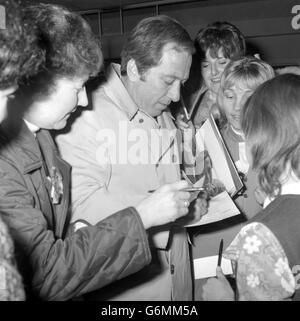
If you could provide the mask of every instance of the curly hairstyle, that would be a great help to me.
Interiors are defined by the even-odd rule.
[[[24,77],[29,77],[38,72],[40,66],[43,61],[43,53],[38,47],[34,29],[24,22],[24,15],[20,6],[15,2],[11,0],[9,1],[0,0],[0,4],[5,10],[5,28],[0,30],[0,91],[16,85]]]
[[[237,59],[245,55],[246,49],[245,39],[243,35],[239,29],[235,26],[227,22],[220,22],[218,21],[213,23],[209,24],[205,27],[199,30],[196,36],[195,41],[195,45],[196,51],[200,58],[205,58],[205,55],[208,49],[211,56],[214,57],[218,57],[218,53],[220,49],[221,49],[225,58],[232,59]]]
[[[101,49],[100,42],[93,33],[88,23],[78,14],[71,12],[66,8],[62,6],[49,4],[44,4],[40,3],[27,6],[24,10],[27,20],[36,25],[37,29],[38,44],[45,54],[45,62],[43,67],[37,77],[30,79],[29,85],[31,85],[32,91],[35,95],[45,95],[49,94],[56,79],[64,77],[69,78],[91,76],[96,76],[99,72],[102,66],[103,60]]]
[[[258,173],[259,183],[262,189],[268,196],[273,197],[280,194],[283,175],[294,173],[300,180],[300,76],[292,74],[282,74],[262,84],[258,88],[245,105],[241,120],[242,128],[245,134],[246,140],[251,152],[253,169],[257,169]]]
[[[150,68],[158,65],[162,56],[162,50],[165,45],[169,43],[174,43],[174,49],[180,51],[186,51],[193,54],[195,49],[192,41],[188,33],[179,22],[165,15],[158,15],[160,16],[149,17],[141,20],[131,32],[123,48],[121,55],[121,74],[126,75],[127,64],[130,59],[134,59],[136,63],[140,75],[142,75]]]

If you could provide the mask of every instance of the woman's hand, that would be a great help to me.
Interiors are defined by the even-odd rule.
[[[216,278],[210,278],[203,287],[203,291],[202,296],[203,300],[208,301],[234,301],[234,292],[230,285],[230,284],[223,273],[221,267],[217,267],[216,270]]]
[[[195,135],[196,129],[191,120],[187,121],[185,121],[185,118],[183,114],[178,114],[175,121],[176,125],[180,130],[184,131],[188,130],[192,130],[192,134]]]

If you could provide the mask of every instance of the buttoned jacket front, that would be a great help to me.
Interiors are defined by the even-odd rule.
[[[133,208],[124,209],[121,213],[117,213],[93,226],[87,226],[71,233],[67,233],[69,225],[69,210],[70,166],[62,160],[48,131],[40,130],[35,138],[22,120],[16,135],[13,126],[4,126],[0,130],[0,215],[9,228],[15,245],[17,263],[23,278],[27,299],[60,300],[67,300],[104,286],[111,282],[135,272],[142,268],[150,262],[151,256],[146,234],[139,216]],[[52,187],[47,176],[53,166],[60,172],[63,185],[63,194],[61,200],[56,205],[51,201],[52,193]]]
[[[119,65],[112,64],[108,71],[107,81],[92,94],[92,109],[83,111],[73,124],[70,132],[60,135],[56,139],[63,158],[72,165],[72,180],[73,220],[83,218],[91,223],[95,223],[113,212],[128,206],[135,206],[151,192],[166,183],[170,183],[180,180],[180,153],[178,145],[180,132],[176,129],[169,111],[165,111],[155,119],[140,109],[136,105],[125,88],[118,74]],[[172,292],[172,299],[190,299],[191,287],[191,278],[185,229],[180,228],[170,237],[169,227],[149,230],[150,240],[155,248],[159,248],[158,254],[164,263],[163,272],[143,287],[124,296],[117,297],[122,300],[128,298],[139,300],[160,299],[169,300]],[[160,297],[159,292],[164,292],[164,283],[169,289],[168,297],[164,296]],[[172,250],[167,251],[168,244]],[[147,288],[152,289],[147,294]]]

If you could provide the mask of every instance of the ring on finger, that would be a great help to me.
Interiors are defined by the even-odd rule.
[[[184,201],[184,206],[187,207],[189,206],[189,202],[188,201]]]

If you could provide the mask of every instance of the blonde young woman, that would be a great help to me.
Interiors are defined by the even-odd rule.
[[[241,230],[222,255],[234,263],[235,269],[234,273],[236,291],[234,292],[219,267],[217,271],[217,278],[209,279],[204,287],[203,296],[204,300],[262,300],[266,301],[289,300],[300,300],[300,293],[298,284],[300,259],[299,254],[299,213],[300,201],[299,146],[300,106],[300,75],[286,74],[275,77],[261,85],[246,104],[241,119],[241,127],[244,133],[246,142],[246,148],[250,166],[258,172],[259,184],[266,196],[263,205],[263,209],[245,226]]]

